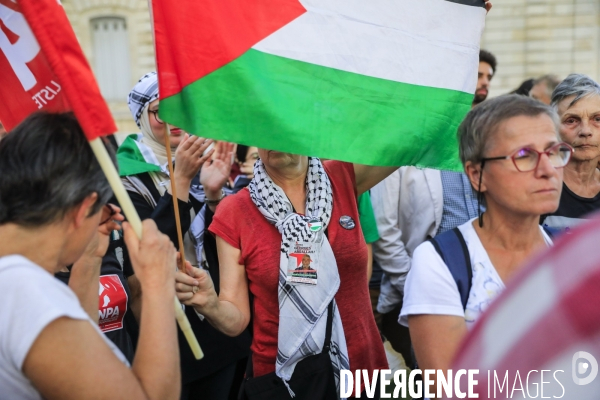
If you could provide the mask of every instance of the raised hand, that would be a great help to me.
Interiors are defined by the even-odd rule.
[[[200,183],[203,185],[207,199],[214,200],[218,199],[220,197],[222,188],[228,180],[231,172],[231,167],[233,163],[233,156],[235,149],[235,144],[226,142],[218,141],[213,148],[214,152],[210,161],[207,160],[202,167],[200,174]]]
[[[214,141],[210,139],[185,134],[175,153],[175,170],[176,178],[180,177],[191,182],[191,181],[198,173],[203,164],[207,161],[211,159],[214,150],[211,150],[204,154],[205,151]]]
[[[204,154],[205,150],[215,141],[200,137],[192,136],[185,134],[182,141],[177,148],[175,155],[175,183],[178,199],[187,202],[189,198],[189,192],[192,180],[198,173],[203,164],[212,157],[214,150],[212,149]]]

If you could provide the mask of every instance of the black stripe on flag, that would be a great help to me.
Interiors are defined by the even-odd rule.
[[[445,0],[452,2],[464,5],[479,7],[485,7],[485,3],[484,0]]]

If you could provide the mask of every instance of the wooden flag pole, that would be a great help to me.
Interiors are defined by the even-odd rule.
[[[128,221],[139,238],[141,239],[142,235],[142,223],[137,212],[134,207],[132,202],[123,185],[116,169],[100,137],[89,142],[92,149]],[[203,353],[186,316],[177,297],[175,295],[174,300],[175,313],[178,324],[184,335],[196,359],[203,359]]]
[[[179,267],[180,271],[186,273],[185,264],[185,252],[181,224],[179,208],[175,181],[175,177],[173,165],[172,160],[172,154],[170,142],[170,125],[166,124],[165,144],[168,162],[168,165],[173,203],[175,218],[179,247],[181,259],[181,263]]]

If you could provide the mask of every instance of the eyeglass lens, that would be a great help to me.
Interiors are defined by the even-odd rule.
[[[513,157],[515,165],[519,171],[525,172],[533,170],[537,167],[540,154],[532,149],[525,148],[518,151]],[[571,150],[565,145],[560,144],[549,149],[547,153],[551,164],[553,167],[558,168],[564,167],[569,161],[571,154]]]
[[[159,118],[158,114],[158,110],[154,110],[156,111],[150,111],[154,116],[157,122],[162,124],[163,123],[162,119]]]

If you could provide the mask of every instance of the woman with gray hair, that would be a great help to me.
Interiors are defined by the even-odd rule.
[[[496,296],[505,288],[505,284],[531,255],[552,243],[548,235],[539,225],[540,216],[554,211],[558,206],[562,184],[562,169],[569,160],[572,150],[567,144],[561,143],[557,133],[558,119],[553,109],[530,98],[516,95],[506,95],[485,102],[471,110],[458,129],[460,155],[465,171],[481,200],[485,200],[486,210],[484,214],[419,246],[415,251],[405,287],[404,302],[399,322],[409,328],[419,368],[447,370],[461,340]]]
[[[37,113],[29,117],[0,142],[0,291],[0,399],[88,399],[92,398],[129,399],[178,399],[180,387],[179,356],[177,350],[177,334],[173,306],[176,253],[167,236],[160,234],[152,221],[143,221],[143,239],[139,241],[129,224],[123,223],[125,240],[133,266],[143,289],[142,300],[144,305],[136,354],[131,370],[122,352],[104,336],[71,289],[53,277],[63,266],[73,264],[73,273],[89,276],[89,285],[97,296],[99,284],[99,264],[108,247],[109,235],[123,219],[117,210],[107,205],[112,193],[108,183],[78,123],[73,115]],[[96,261],[78,264],[81,257],[91,254]]]
[[[560,118],[559,130],[562,139],[574,148],[573,156],[565,168],[563,188],[558,209],[544,219],[543,224],[553,228],[567,231],[583,220],[592,212],[600,209],[600,171],[598,167],[600,160],[600,85],[586,75],[578,74],[571,74],[557,86],[552,95],[552,104],[557,111]]]

